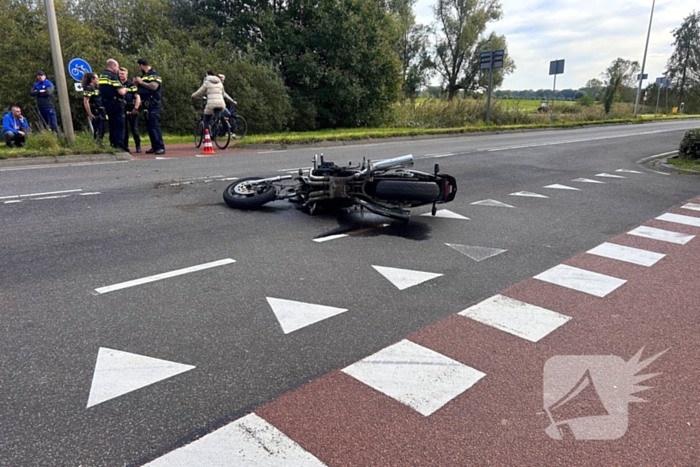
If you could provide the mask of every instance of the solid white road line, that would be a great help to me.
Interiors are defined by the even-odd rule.
[[[6,196],[0,197],[0,200],[5,199],[19,198],[28,197],[34,197],[39,196],[54,195],[68,193],[72,193],[84,191],[81,189],[73,189],[71,190],[65,190],[61,191],[47,192],[27,194],[16,195]]]
[[[220,266],[230,264],[236,261],[232,259],[229,258],[212,262],[190,267],[146,277],[95,289],[100,294],[102,294],[118,290],[148,283],[189,273]]]

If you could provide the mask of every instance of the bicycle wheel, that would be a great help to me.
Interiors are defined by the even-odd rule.
[[[201,146],[204,134],[204,125],[203,120],[200,119],[195,129],[194,134],[194,139],[195,147],[198,148]]]
[[[216,145],[219,149],[226,149],[230,142],[231,136],[230,127],[227,121],[222,118],[217,118],[213,126],[212,131],[214,137],[215,135],[214,141]]]
[[[241,115],[236,115],[232,117],[236,119],[236,124],[234,128],[232,128],[232,137],[236,140],[240,140],[244,138],[247,133],[247,122]]]

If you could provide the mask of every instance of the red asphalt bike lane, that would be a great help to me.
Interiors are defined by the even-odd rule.
[[[535,343],[457,314],[412,333],[406,339],[485,373],[476,383],[427,417],[339,370],[327,374],[256,409],[257,414],[328,466],[700,466],[700,227],[652,219],[643,225],[696,236],[684,245],[625,234],[614,237],[608,242],[665,254],[664,258],[648,267],[584,253],[563,262],[567,265],[627,280],[625,284],[602,298],[532,278],[500,291],[502,295],[572,317],[569,321]],[[618,439],[601,440],[551,439],[544,431],[551,424],[543,408],[543,371],[550,356],[620,356],[626,363],[643,347],[642,360],[668,350],[638,374],[659,374],[640,384],[651,389],[634,394],[647,402],[629,402],[627,432]],[[679,205],[668,212],[700,219],[700,211],[682,209]],[[700,204],[700,198],[688,202]]]
[[[131,151],[131,156],[138,160],[155,159],[165,159],[191,157],[215,157],[223,155],[229,155],[246,152],[244,149],[236,149],[233,140],[227,149],[223,150],[213,147],[215,154],[211,154],[207,155],[203,154],[204,150],[203,144],[197,149],[193,143],[183,143],[166,145],[165,154],[158,156],[154,154],[146,154],[145,151],[149,149],[148,145],[142,147],[142,153],[137,154],[132,146]]]

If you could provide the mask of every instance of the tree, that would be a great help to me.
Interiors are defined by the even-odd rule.
[[[433,73],[434,66],[428,50],[431,30],[428,26],[415,23],[415,16],[413,12],[413,7],[417,0],[390,0],[388,4],[389,11],[396,16],[401,33],[401,37],[397,45],[397,52],[402,64],[401,74],[402,80],[402,93],[404,98],[415,99],[420,88],[428,84]]]
[[[640,66],[638,61],[630,61],[620,57],[612,61],[611,65],[601,74],[606,85],[609,85],[614,77],[620,77],[620,86],[628,87],[633,89],[637,87],[637,76],[640,70]]]
[[[693,11],[690,15],[686,17],[679,28],[674,29],[673,34],[675,38],[673,45],[675,49],[667,64],[667,76],[672,83],[679,89],[679,101],[683,101],[684,92],[687,85],[694,86],[700,83],[700,14]]]
[[[477,78],[473,67],[475,54],[479,51],[478,46],[495,39],[491,36],[483,42],[483,34],[488,23],[500,19],[502,15],[501,6],[499,0],[437,0],[434,10],[436,21],[436,29],[435,63],[437,72],[441,75],[450,101],[455,96],[458,90],[468,88]]]

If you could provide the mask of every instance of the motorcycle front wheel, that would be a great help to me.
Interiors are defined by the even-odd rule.
[[[275,199],[277,194],[277,190],[273,185],[269,184],[258,186],[252,185],[248,182],[262,179],[259,177],[249,177],[237,181],[228,186],[224,191],[223,196],[224,200],[229,207],[237,209],[252,210],[259,208],[263,205]]]

